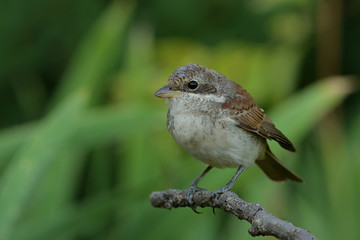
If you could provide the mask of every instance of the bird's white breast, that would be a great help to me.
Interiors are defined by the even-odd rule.
[[[168,128],[177,143],[196,158],[209,165],[220,168],[231,167],[237,167],[241,165],[246,168],[252,165],[264,151],[264,140],[260,137],[252,133],[238,127],[234,121],[227,117],[222,117],[213,111],[206,112],[206,110],[201,112],[195,111],[191,111],[192,107],[172,99],[171,106],[168,116]],[[219,97],[218,102],[223,101]],[[198,104],[202,105],[200,101]]]

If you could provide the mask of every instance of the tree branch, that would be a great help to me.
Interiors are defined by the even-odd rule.
[[[295,239],[299,240],[318,239],[306,230],[295,226],[291,223],[277,218],[272,215],[268,212],[259,204],[249,203],[241,199],[234,193],[229,191],[223,194],[217,199],[211,199],[213,192],[204,189],[200,189],[195,192],[193,199],[193,205],[196,207],[208,207],[219,208],[236,216],[241,220],[245,220],[251,223],[251,227],[248,231],[251,236],[270,235],[278,238],[279,239]],[[170,209],[180,207],[191,207],[185,198],[187,191],[183,190],[169,189],[161,192],[153,192],[150,196],[151,203],[154,207]]]

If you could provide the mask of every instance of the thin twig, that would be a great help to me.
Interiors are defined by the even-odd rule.
[[[295,239],[299,240],[318,239],[306,230],[295,226],[291,223],[277,218],[272,215],[268,212],[259,204],[249,203],[241,199],[234,192],[227,192],[223,194],[218,198],[210,198],[214,192],[202,189],[195,192],[193,199],[193,207],[208,207],[219,208],[236,216],[241,220],[245,220],[251,223],[251,227],[248,231],[251,236],[270,235],[276,237],[279,239]],[[169,189],[161,192],[153,192],[150,196],[151,203],[154,207],[170,209],[180,207],[191,207],[185,198],[188,195],[186,190]]]

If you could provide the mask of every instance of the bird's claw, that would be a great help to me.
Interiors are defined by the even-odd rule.
[[[191,185],[187,191],[187,196],[186,194],[185,198],[190,206],[194,205],[193,204],[193,197],[195,190],[196,192],[196,187],[192,186]]]
[[[197,214],[201,214],[202,212],[197,211],[196,206],[190,206],[190,207],[193,211],[194,212]]]
[[[222,194],[230,190],[225,186],[224,187],[217,189],[219,190],[214,191],[210,197],[210,199],[211,201],[215,199],[218,200]]]
[[[187,195],[185,197],[186,200],[193,211],[198,214],[200,213],[202,213],[196,210],[196,206],[194,206],[193,199],[194,193],[198,190],[203,189],[193,185],[191,185],[187,191]]]
[[[229,190],[223,187],[219,189],[215,191],[214,191],[210,197],[210,201],[211,201],[215,200],[213,199],[218,200],[222,194],[228,191],[229,191]],[[214,215],[215,215],[215,207],[213,206],[212,210]]]

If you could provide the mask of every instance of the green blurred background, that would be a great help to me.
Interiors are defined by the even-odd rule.
[[[220,211],[213,215],[211,209],[204,209],[202,214],[196,215],[189,209],[175,209],[171,211],[152,208],[147,197],[153,191],[175,188],[185,189],[205,167],[182,150],[174,141],[166,129],[167,104],[153,96],[154,91],[163,86],[176,67],[192,62],[212,68],[244,86],[273,119],[276,124],[296,145],[298,152],[294,154],[281,149],[277,144],[271,143],[271,147],[281,160],[305,180],[305,184],[271,182],[257,167],[251,168],[240,177],[233,190],[246,201],[259,203],[276,216],[312,231],[319,239],[357,239],[360,234],[359,222],[360,206],[360,96],[357,90],[356,76],[360,75],[360,3],[355,0],[278,0],[170,1],[164,0],[138,1],[0,0],[0,239],[82,239],[253,239],[246,233],[250,225]],[[199,186],[216,190],[230,179],[236,169],[212,170]]]

